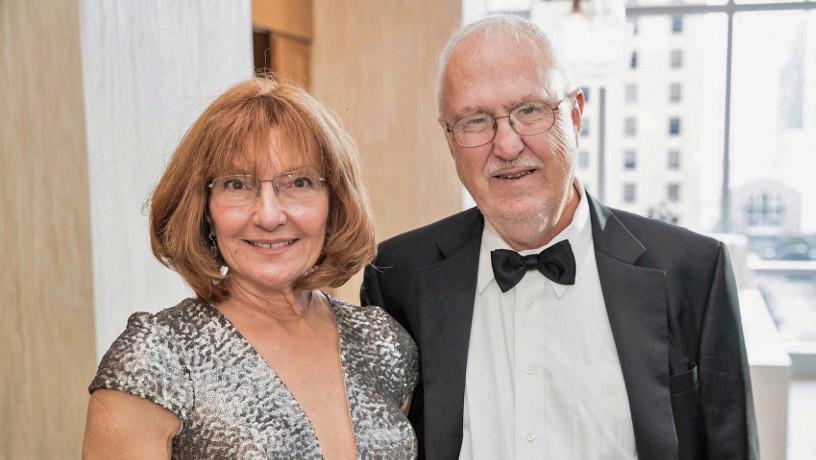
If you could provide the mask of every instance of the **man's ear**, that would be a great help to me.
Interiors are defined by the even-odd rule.
[[[582,117],[585,101],[585,97],[581,89],[577,89],[574,94],[573,101],[571,108],[571,120],[573,125],[576,138],[576,145],[578,145],[581,129]]]

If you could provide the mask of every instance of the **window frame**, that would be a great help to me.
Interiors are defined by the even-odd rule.
[[[726,31],[725,92],[723,144],[723,163],[721,185],[719,221],[715,230],[722,233],[729,233],[732,227],[731,216],[730,175],[731,153],[730,149],[731,125],[730,116],[732,108],[731,95],[731,89],[733,78],[732,64],[733,58],[733,21],[735,13],[765,11],[800,11],[807,12],[816,9],[816,1],[783,2],[777,3],[744,3],[738,4],[731,0],[724,4],[719,5],[693,4],[674,4],[654,6],[626,6],[625,14],[627,19],[638,23],[641,16],[655,16],[670,17],[674,15],[686,16],[713,13],[722,13],[726,15],[727,21]]]

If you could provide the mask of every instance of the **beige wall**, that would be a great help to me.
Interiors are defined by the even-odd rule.
[[[308,40],[312,37],[313,24],[312,19],[313,5],[312,0],[252,0],[252,19],[253,25],[259,28],[270,30],[297,38]]]
[[[462,191],[441,130],[437,122],[435,84],[437,55],[449,35],[458,25],[461,13],[460,0],[418,0],[409,2],[350,0],[342,2],[315,1],[312,52],[312,92],[335,111],[357,142],[363,159],[365,175],[377,224],[377,239],[381,240],[461,210]],[[359,276],[337,291],[339,297],[358,303]]]
[[[87,397],[86,388],[94,371],[94,338],[89,217],[77,0],[38,2],[23,0],[4,0],[0,2],[0,142],[0,169],[3,173],[0,192],[0,252],[3,262],[0,290],[0,458],[15,459],[79,458]]]

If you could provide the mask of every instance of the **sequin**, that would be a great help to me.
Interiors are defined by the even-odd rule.
[[[126,330],[117,338],[103,358],[88,391],[104,388],[118,390],[147,399],[175,413],[182,422],[182,428],[173,440],[173,459],[229,458],[242,459],[321,459],[322,455],[313,427],[292,395],[260,356],[216,308],[198,299],[189,299],[156,314],[136,313],[129,318]],[[406,331],[379,307],[357,307],[329,297],[336,317],[340,342],[340,353],[356,440],[357,457],[361,459],[411,459],[417,456],[417,441],[409,422],[399,409],[404,399],[413,389],[418,379],[418,357],[416,345]]]

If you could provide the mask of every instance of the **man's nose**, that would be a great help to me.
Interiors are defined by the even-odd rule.
[[[520,135],[513,129],[509,116],[495,117],[496,128],[496,132],[493,143],[493,151],[494,155],[504,160],[512,160],[518,157],[521,152],[524,148],[524,143]]]
[[[259,194],[254,203],[254,212],[253,219],[256,224],[270,231],[287,222],[288,218],[286,209],[275,190],[273,183],[269,182],[261,182],[259,185]]]

